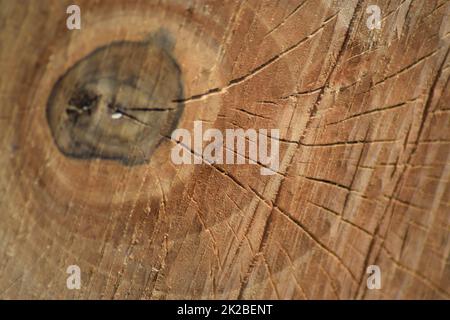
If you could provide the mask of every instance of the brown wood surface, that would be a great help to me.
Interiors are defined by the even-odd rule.
[[[0,0],[0,298],[123,299],[208,298],[355,299],[450,298],[450,2],[446,0],[369,0],[135,1],[75,1],[81,8],[82,30],[66,29],[66,9],[73,1],[26,1]],[[75,98],[68,108],[69,91],[63,91],[51,129],[46,115],[54,84],[76,64],[100,48],[113,55],[112,42],[147,43],[159,35],[169,35],[170,53],[180,68],[182,99],[174,78],[177,72],[159,51],[121,47],[119,58],[110,60],[120,65],[116,81],[134,72],[133,63],[142,63],[142,71],[134,80],[154,86],[162,106],[157,116],[146,113],[128,117],[121,130],[111,128],[104,118],[108,104],[101,104],[98,110],[99,131],[92,130],[88,121],[74,134],[84,143],[89,140],[104,156],[73,156],[87,151],[71,144],[64,135],[69,114],[86,116]],[[144,142],[145,154],[130,166],[128,154],[134,154],[126,143],[153,128],[135,127],[139,119],[167,128],[171,125],[192,130],[193,121],[202,121],[206,128],[280,128],[280,172],[262,177],[258,165],[174,165],[169,158],[174,143],[167,139]],[[66,81],[61,90],[68,90],[87,79],[85,71],[103,72],[95,57]],[[366,267],[373,264],[381,266],[383,288],[374,291],[366,288]],[[382,9],[382,29],[368,30],[366,8],[373,3]],[[68,265],[81,267],[81,290],[69,290],[66,286]],[[124,90],[117,112],[128,106],[143,108],[137,92]],[[168,121],[172,106],[167,101],[178,102],[184,109],[179,119]],[[119,146],[109,149],[98,133],[117,138]],[[155,65],[162,66],[162,79],[154,79]]]

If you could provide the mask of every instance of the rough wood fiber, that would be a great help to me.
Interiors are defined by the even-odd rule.
[[[366,0],[144,1],[76,1],[81,8],[82,30],[66,29],[66,8],[72,1],[23,1],[0,0],[0,145],[0,298],[145,298],[281,298],[285,299],[450,298],[450,1],[441,0]],[[169,158],[173,142],[166,139],[146,149],[151,160],[131,166],[124,161],[131,147],[121,142],[137,140],[145,126],[137,126],[140,114],[122,120],[124,129],[111,128],[104,101],[97,119],[101,133],[118,138],[118,147],[96,136],[99,131],[79,130],[75,135],[84,143],[99,139],[89,157],[67,156],[57,147],[55,132],[74,154],[78,150],[64,133],[68,126],[50,127],[46,111],[55,83],[75,65],[96,51],[115,42],[144,43],[161,30],[173,39],[170,54],[179,68],[182,94],[174,100],[185,107],[176,122],[166,119],[172,110],[143,115],[145,121],[161,117],[159,124],[191,129],[193,121],[200,120],[210,128],[281,128],[280,174],[261,176],[257,165],[173,165]],[[173,100],[176,85],[174,72],[162,72],[172,78],[156,80],[143,71],[134,78],[135,83],[164,83],[156,97]],[[65,90],[61,104],[55,105],[57,113],[80,117],[96,99],[87,95],[87,109],[82,110]],[[125,107],[148,108],[137,101],[140,93],[124,87],[120,105],[112,104],[115,111],[124,112]],[[381,30],[368,30],[366,7],[372,3],[381,6],[383,19]],[[66,267],[76,263],[82,270],[81,290],[66,289]],[[366,289],[366,268],[373,263],[381,266],[382,289]],[[119,74],[126,78],[134,63],[146,63],[138,58],[133,62],[124,62]],[[97,82],[95,88],[107,97],[114,85]],[[73,80],[89,80],[78,74]]]

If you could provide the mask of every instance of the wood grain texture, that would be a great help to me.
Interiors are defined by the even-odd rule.
[[[0,0],[0,145],[0,298],[94,299],[253,298],[297,299],[450,299],[450,0],[359,0],[139,1],[76,1],[81,8],[82,30],[66,29],[66,8],[72,1],[24,1]],[[174,71],[165,72],[169,78],[155,80],[147,53],[131,50],[136,57],[122,63],[117,74],[127,75],[133,63],[146,65],[134,80],[138,83],[162,83],[158,96],[185,105],[176,127],[191,129],[195,120],[210,128],[280,128],[281,136],[279,173],[261,177],[259,165],[174,165],[169,158],[173,142],[164,138],[141,164],[130,166],[106,157],[77,158],[64,155],[56,144],[45,112],[55,84],[71,67],[101,47],[113,55],[112,42],[143,43],[162,30],[172,37],[171,56],[179,67],[182,96],[175,94]],[[101,121],[102,131],[134,143],[143,128],[133,132],[134,121],[129,122],[121,132]],[[82,270],[81,290],[66,289],[66,267],[76,263]],[[381,267],[382,289],[368,291],[366,268],[373,263]],[[382,10],[382,29],[368,30],[366,7],[376,3]],[[140,93],[124,91],[120,111],[125,105],[146,108],[137,101]],[[70,85],[88,79],[82,73],[75,75]],[[79,133],[91,142],[97,131]],[[128,152],[126,143],[117,152],[122,156]],[[98,137],[103,149],[112,147]]]

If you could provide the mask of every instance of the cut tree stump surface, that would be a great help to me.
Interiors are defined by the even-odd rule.
[[[171,299],[175,298],[238,299],[450,299],[450,0],[367,0],[139,1],[76,1],[81,9],[81,30],[68,30],[66,9],[72,1],[0,1],[0,147],[0,298],[99,299]],[[194,121],[202,121],[204,129],[280,129],[280,167],[275,175],[260,175],[260,164],[228,165],[224,164],[176,165],[171,160],[171,133],[176,127],[192,130]],[[382,289],[368,290],[366,269],[375,264],[381,269]],[[370,30],[366,24],[369,4],[381,7],[382,28]],[[69,265],[81,267],[81,290],[69,290],[66,285]]]

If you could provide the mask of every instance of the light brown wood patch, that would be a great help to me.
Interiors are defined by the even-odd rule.
[[[0,148],[0,298],[125,299],[209,298],[223,299],[400,299],[450,299],[450,2],[446,0],[370,0],[128,1],[76,1],[81,8],[82,30],[66,29],[66,9],[72,1],[26,1],[0,0]],[[193,121],[202,121],[205,129],[280,129],[280,169],[276,175],[260,176],[260,165],[174,165],[169,156],[175,143],[166,138],[174,128],[192,129]],[[366,7],[376,3],[382,11],[382,29],[368,30]],[[373,264],[381,266],[382,289],[368,290],[366,268]],[[68,265],[78,265],[81,270],[81,290],[69,290],[66,286]]]

